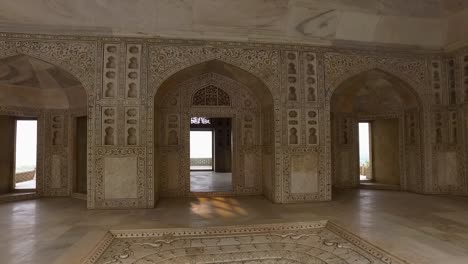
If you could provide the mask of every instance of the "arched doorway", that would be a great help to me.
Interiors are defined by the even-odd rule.
[[[223,195],[257,195],[271,190],[274,174],[274,139],[273,98],[271,93],[265,85],[254,75],[233,65],[217,60],[211,60],[184,69],[172,75],[158,88],[154,101],[155,179],[155,187],[163,197],[172,196],[191,196],[200,195],[204,196]],[[191,191],[190,171],[190,142],[191,120],[196,117],[217,120],[225,120],[229,125],[229,131],[222,132],[224,139],[225,149],[229,148],[229,154],[224,155],[230,159],[231,189],[195,192]],[[213,147],[216,153],[220,141]],[[221,133],[219,126],[213,131]]]
[[[1,138],[13,144],[6,144],[2,152],[1,173],[2,181],[1,193],[6,193],[20,191],[34,191],[40,195],[68,195],[73,192],[86,193],[87,186],[87,149],[86,145],[87,139],[87,95],[82,83],[72,75],[60,67],[43,60],[23,54],[17,54],[0,59],[0,127],[2,134],[9,135]],[[35,123],[34,130],[21,132],[22,123],[27,121]],[[33,155],[22,155],[19,151],[23,148],[21,141],[29,142],[25,147],[26,152]],[[75,128],[78,117],[81,118],[79,133]],[[83,142],[74,142],[75,136],[80,136]],[[19,191],[18,186],[28,186]],[[28,137],[34,141],[28,141]]]
[[[422,125],[422,105],[416,92],[406,83],[394,76],[378,69],[374,69],[357,75],[341,83],[335,90],[332,96],[330,108],[331,112],[332,158],[332,183],[335,188],[343,188],[366,187],[418,191],[420,185],[422,169],[422,134],[420,129]]]

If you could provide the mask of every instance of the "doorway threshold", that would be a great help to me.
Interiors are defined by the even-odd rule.
[[[29,200],[38,198],[38,196],[36,192],[15,192],[13,193],[9,193],[1,195],[0,196],[0,203],[10,202],[17,201]]]
[[[365,189],[370,189],[383,190],[387,190],[400,191],[400,185],[384,184],[372,182],[361,182],[360,184],[360,188]]]

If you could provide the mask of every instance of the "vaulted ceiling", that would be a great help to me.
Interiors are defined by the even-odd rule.
[[[82,108],[86,106],[86,93],[80,81],[70,74],[62,69],[54,65],[36,58],[21,54],[0,59],[0,105],[6,105],[48,108]]]
[[[70,74],[66,72],[54,65],[32,57],[24,55],[16,55],[6,58],[0,59],[0,85],[9,85],[43,89],[57,89],[68,88],[76,86],[81,86],[80,82]]]
[[[464,0],[135,0],[131,1],[125,0],[18,0],[0,2],[0,31],[9,32],[135,36],[154,36],[194,38],[249,40],[284,42],[300,42],[330,45],[345,42],[360,42],[419,46],[433,48],[437,48],[464,43],[468,40],[468,1]]]

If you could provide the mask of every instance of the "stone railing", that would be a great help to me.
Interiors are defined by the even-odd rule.
[[[190,161],[190,166],[212,166],[212,158],[191,158]]]
[[[369,177],[371,176],[371,168],[368,166],[362,166],[361,164],[360,169],[360,175],[366,176]]]
[[[17,173],[15,175],[15,183],[18,183],[33,180],[36,172],[35,170],[31,170],[33,171],[28,171]]]

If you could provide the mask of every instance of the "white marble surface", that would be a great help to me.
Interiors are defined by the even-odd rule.
[[[441,46],[467,39],[466,35],[459,23],[466,22],[461,12],[468,9],[468,2],[461,0],[416,0],[412,1],[394,0],[329,0],[233,0],[149,0],[127,1],[121,0],[53,1],[21,0],[19,1],[3,1],[0,5],[0,31],[120,35],[226,39],[286,41],[332,44],[336,41],[357,41],[428,46]]]
[[[0,204],[0,227],[2,231],[0,238],[0,247],[1,263],[48,263],[80,263],[80,259],[86,255],[106,232],[111,229],[131,229],[177,227],[200,227],[234,225],[284,223],[310,221],[329,219],[377,246],[391,252],[395,255],[415,264],[433,264],[437,263],[464,264],[468,263],[468,198],[451,196],[433,196],[389,191],[356,190],[334,193],[334,201],[316,203],[283,205],[273,204],[261,197],[249,197],[235,198],[223,197],[182,199],[162,199],[156,209],[136,210],[86,210],[86,201],[70,198],[49,198]]]
[[[312,154],[291,157],[291,170],[290,189],[291,193],[295,194],[302,193],[316,193],[318,190],[318,170],[319,166],[318,157],[318,153],[310,153]]]
[[[190,171],[190,192],[232,192],[232,173],[224,173],[209,171]]]
[[[137,166],[137,157],[106,157],[104,163],[104,189],[106,199],[114,199],[137,198],[137,177],[138,173]]]

